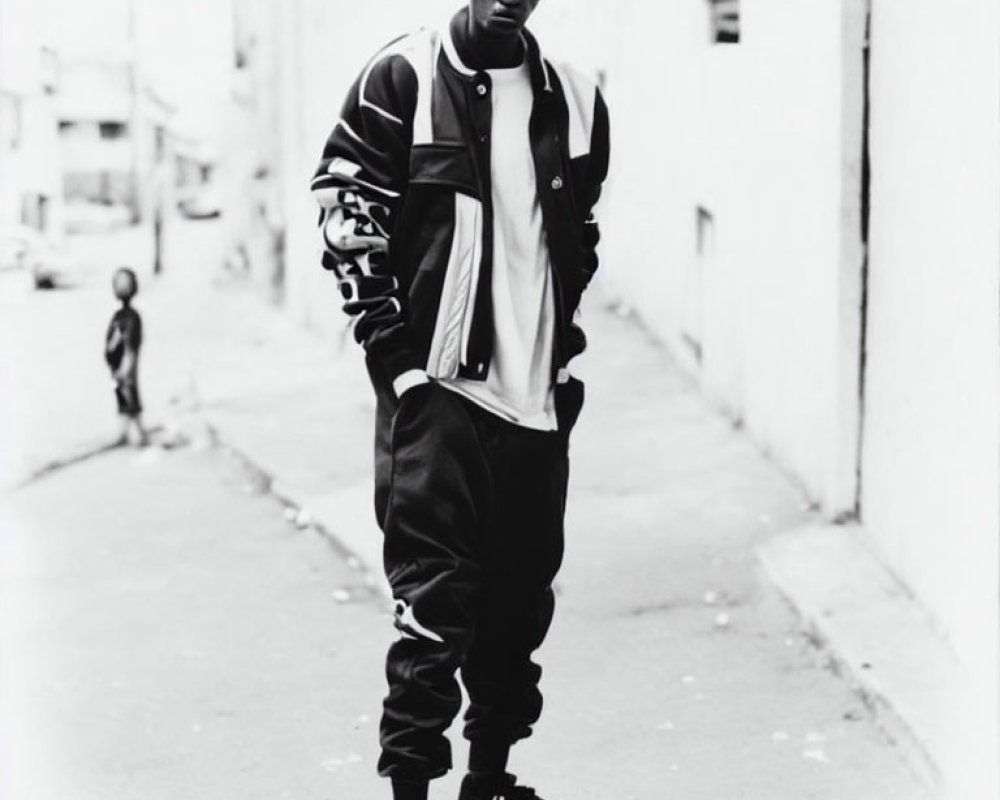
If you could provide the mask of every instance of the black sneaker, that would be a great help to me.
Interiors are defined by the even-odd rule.
[[[460,791],[459,800],[542,800],[531,787],[517,785],[515,776],[507,773],[499,778],[491,776],[479,776],[468,773],[463,780]]]

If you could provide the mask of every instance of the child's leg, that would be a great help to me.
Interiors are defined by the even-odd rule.
[[[131,419],[137,433],[137,446],[144,447],[149,444],[149,435],[143,424],[141,413],[133,416]]]
[[[129,442],[129,433],[131,425],[131,421],[129,416],[121,412],[118,417],[119,421],[119,434],[114,442],[115,446],[126,446]]]
[[[119,399],[119,409],[124,416],[126,435],[129,429],[135,428],[138,446],[144,446],[148,444],[148,435],[143,425],[141,417],[142,409],[137,383],[134,379],[128,378],[118,384],[116,392]]]
[[[114,442],[115,446],[123,446],[128,444],[130,423],[128,402],[129,402],[128,396],[122,381],[115,381],[114,391],[118,415],[119,433]]]

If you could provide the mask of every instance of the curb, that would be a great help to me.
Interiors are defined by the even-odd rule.
[[[324,513],[315,511],[316,498],[311,498],[294,486],[282,481],[268,469],[261,459],[255,458],[237,444],[225,433],[225,426],[212,421],[202,414],[197,417],[217,447],[221,448],[258,477],[262,490],[284,506],[286,518],[302,529],[309,529],[319,534],[351,569],[361,574],[365,585],[373,598],[389,610],[392,606],[392,593],[382,573],[381,564],[374,564],[372,558],[354,542],[354,537],[341,535],[338,531],[343,529],[344,523]]]
[[[781,535],[759,547],[757,556],[767,577],[796,613],[814,643],[828,654],[833,669],[855,690],[920,781],[935,794],[963,781],[954,742],[964,721],[963,667],[917,601],[864,544],[860,529],[846,526],[807,526]]]

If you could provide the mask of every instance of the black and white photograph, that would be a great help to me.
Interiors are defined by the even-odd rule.
[[[0,800],[1000,800],[1000,3],[985,0],[0,0]]]

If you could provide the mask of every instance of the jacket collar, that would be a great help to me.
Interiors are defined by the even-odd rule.
[[[533,88],[535,92],[543,91],[547,93],[552,93],[553,89],[550,69],[541,52],[536,38],[526,29],[520,34],[524,45]],[[476,75],[477,71],[470,68],[464,64],[458,54],[451,32],[451,21],[450,18],[439,32],[442,47],[448,62],[458,73],[470,78]]]
[[[541,90],[547,93],[553,93],[552,81],[549,66],[542,54],[534,36],[526,28],[521,35],[526,47],[526,57],[528,61],[531,74],[533,87],[536,92]]]

